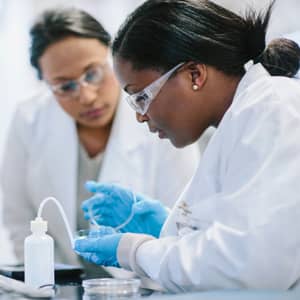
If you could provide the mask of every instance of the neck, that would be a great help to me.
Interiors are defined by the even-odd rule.
[[[213,80],[209,83],[214,85],[210,87],[210,98],[212,99],[211,104],[218,108],[214,111],[214,115],[212,118],[212,125],[217,127],[221,121],[224,115],[232,103],[237,87],[241,79],[241,76],[229,76],[218,70],[214,70],[212,76],[214,76]]]
[[[99,153],[104,151],[108,141],[112,125],[112,124],[107,125],[109,126],[98,128],[93,128],[84,126],[77,124],[77,129],[79,140],[81,144],[85,149],[90,157],[94,157]]]

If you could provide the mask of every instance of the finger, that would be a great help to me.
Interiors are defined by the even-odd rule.
[[[92,197],[82,202],[81,207],[81,209],[85,212],[87,212],[92,209],[96,206],[102,206],[110,205],[112,201],[111,201],[110,197],[105,196],[107,195],[97,193]]]
[[[113,186],[112,184],[98,183],[94,181],[88,181],[85,183],[85,187],[87,190],[88,191],[92,193],[104,193],[111,194],[113,190]]]
[[[153,204],[149,203],[149,201],[142,201],[134,203],[132,208],[134,213],[134,214],[139,215],[147,214],[153,211]]]
[[[86,220],[90,220],[90,216],[89,212],[84,212],[84,219]]]
[[[107,206],[98,207],[98,206],[91,210],[91,215],[92,213],[94,217],[95,216],[100,215],[107,218],[116,217],[116,215],[112,208],[112,206],[111,204],[107,204]]]
[[[97,238],[116,233],[116,232],[112,227],[106,226],[100,226],[98,229],[90,230],[89,235],[90,238]]]
[[[120,222],[116,222],[114,219],[110,218],[104,217],[101,215],[97,215],[93,217],[93,221],[94,219],[97,225],[98,225],[110,227],[116,227],[119,223]]]
[[[93,238],[84,238],[86,239],[81,239],[75,240],[74,246],[74,250],[77,252],[82,253],[87,252],[91,253],[93,252],[97,252],[99,248],[101,248],[100,242],[98,238],[97,239]]]
[[[85,253],[79,253],[80,256],[84,258],[84,260],[85,260],[91,263],[101,265],[102,258],[101,260],[100,256],[99,258],[97,254],[93,253],[83,252]]]
[[[105,253],[109,251],[111,247],[115,240],[116,236],[121,234],[109,234],[107,235],[102,236],[104,237],[96,238],[91,238],[81,239],[75,240],[74,246],[74,250],[81,253],[84,252],[94,253],[98,253],[99,254],[100,252]]]
[[[98,183],[94,181],[87,181],[84,186],[85,186],[86,190],[87,190],[92,193],[96,193],[97,192],[97,188],[99,184],[100,183]]]

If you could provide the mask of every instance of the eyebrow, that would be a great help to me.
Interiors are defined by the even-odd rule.
[[[104,67],[105,63],[101,62],[100,64],[93,62],[95,63],[91,63],[85,67],[81,73],[82,74],[78,76],[80,76],[89,69],[94,66],[101,65],[99,66]],[[77,79],[73,77],[73,78],[61,76],[59,77],[57,77],[53,78],[53,81],[69,81]]]

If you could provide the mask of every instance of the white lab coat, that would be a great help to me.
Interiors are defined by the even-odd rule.
[[[240,82],[232,104],[224,116],[204,153],[194,177],[176,204],[164,226],[159,239],[132,234],[125,234],[121,239],[118,250],[118,260],[123,267],[133,270],[141,276],[147,276],[155,280],[166,289],[173,292],[180,292],[216,289],[246,289],[250,288],[287,289],[300,277],[300,100],[300,85],[298,80],[279,77],[271,77],[259,63],[250,68]]]
[[[17,256],[21,261],[23,254],[23,240],[29,233],[29,223],[36,215],[40,203],[45,197],[54,196],[60,201],[67,214],[72,230],[76,230],[77,169],[78,149],[78,140],[75,122],[60,107],[50,93],[42,94],[21,104],[18,108],[11,124],[1,169],[1,180],[4,202],[4,221],[11,234]],[[180,191],[192,177],[199,154],[196,145],[186,150],[177,150],[167,141],[161,141],[155,136],[149,133],[147,129],[136,122],[134,113],[125,101],[121,99],[106,150],[99,177],[99,181],[108,182],[118,182],[163,201],[167,205],[171,206],[175,203]],[[78,263],[77,257],[72,250],[60,215],[57,208],[50,201],[45,207],[43,215],[48,222],[50,235],[54,237],[56,245],[56,261],[73,264]]]

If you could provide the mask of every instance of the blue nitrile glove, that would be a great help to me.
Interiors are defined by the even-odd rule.
[[[113,228],[103,226],[97,230],[91,231],[88,238],[80,239],[75,240],[74,250],[87,261],[98,265],[119,267],[119,264],[117,260],[117,251],[118,245],[122,235],[121,233],[116,233]]]
[[[130,190],[114,184],[103,184],[90,181],[86,183],[87,190],[95,194],[93,197],[83,202],[82,207],[85,219],[93,219],[100,225],[110,226],[115,228],[119,225],[123,223],[132,215],[131,221],[119,230],[121,232],[142,233],[151,235],[155,237],[159,236],[162,227],[168,215],[168,211],[166,207],[157,200],[153,200],[141,194],[135,194]]]

